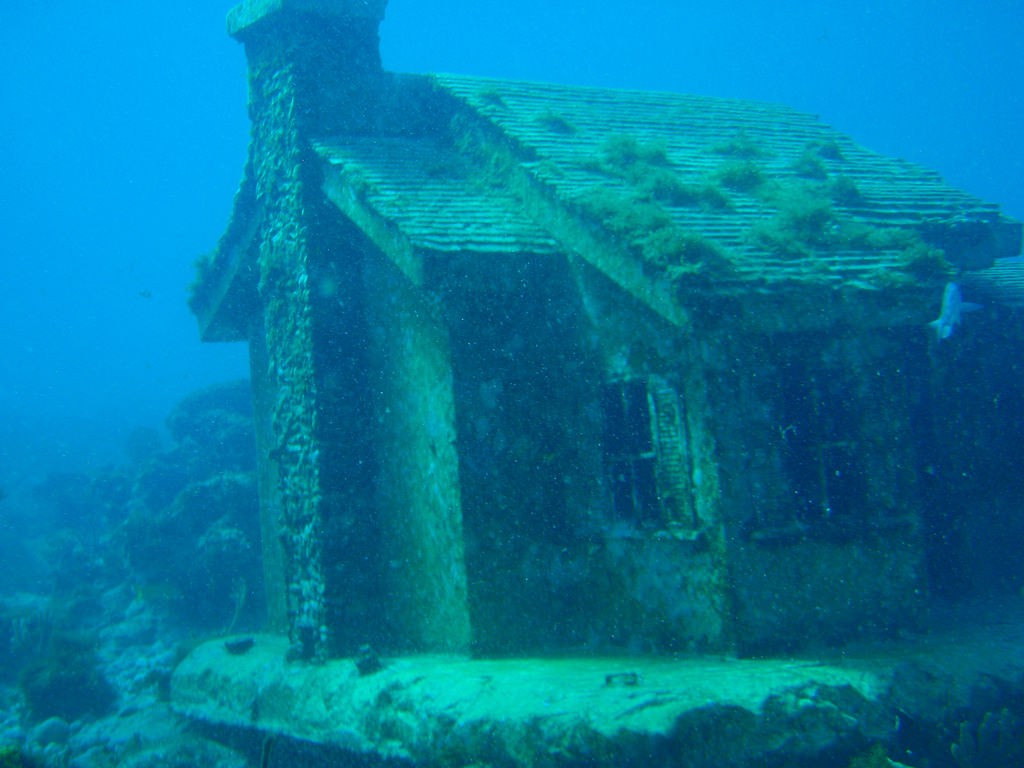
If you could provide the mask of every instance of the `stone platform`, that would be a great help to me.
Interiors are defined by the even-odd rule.
[[[927,636],[802,659],[545,658],[482,660],[443,656],[388,658],[382,670],[361,676],[351,659],[313,665],[285,662],[287,641],[277,636],[254,636],[253,648],[242,654],[229,653],[223,639],[203,644],[180,664],[172,680],[172,705],[178,713],[227,733],[245,734],[262,742],[264,765],[312,765],[338,758],[358,765],[517,766],[644,765],[677,766],[848,765],[851,758],[873,751],[878,765],[912,765],[930,755],[959,756],[952,765],[974,768],[1015,758],[1022,725],[1005,708],[1024,699],[1024,614],[1018,605],[951,617]]]

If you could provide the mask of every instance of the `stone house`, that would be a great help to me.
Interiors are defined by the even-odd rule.
[[[298,659],[351,655],[366,643],[387,653],[430,651],[516,654],[622,650],[667,653],[789,649],[915,625],[940,551],[927,543],[936,499],[957,494],[934,468],[955,465],[966,452],[943,440],[949,357],[959,338],[938,344],[929,328],[948,280],[978,281],[1003,305],[1020,294],[1019,254],[1021,226],[922,168],[870,152],[813,117],[776,105],[725,99],[383,71],[377,33],[387,0],[247,0],[229,14],[229,32],[245,44],[250,70],[251,147],[230,223],[215,250],[201,261],[191,303],[204,340],[249,343],[259,453],[264,567],[270,629],[288,633]],[[980,428],[973,449],[997,453],[1006,445]],[[1021,393],[1005,398],[1021,417]]]

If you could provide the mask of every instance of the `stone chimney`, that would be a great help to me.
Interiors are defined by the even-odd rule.
[[[322,406],[313,362],[319,329],[310,275],[322,246],[310,223],[327,219],[316,212],[323,204],[321,167],[312,142],[318,138],[342,134],[365,134],[375,129],[385,76],[381,68],[378,30],[387,0],[247,0],[228,13],[228,32],[245,45],[249,68],[249,111],[252,124],[249,160],[246,172],[256,191],[255,274],[260,310],[250,330],[253,387],[257,410],[257,442],[264,460],[260,475],[261,520],[269,628],[288,631],[295,658],[324,659],[336,644],[325,597],[328,556],[321,533],[331,513],[324,501],[324,469],[319,449],[316,413]]]
[[[379,49],[379,25],[384,17],[387,0],[247,0],[229,11],[227,21],[228,33],[245,44],[249,67],[252,109],[260,106],[258,95],[268,95],[264,86],[289,88],[294,99],[292,116],[300,130],[322,136],[340,133],[363,133],[371,127],[376,114],[375,105],[383,78]],[[253,110],[254,124],[259,115]]]

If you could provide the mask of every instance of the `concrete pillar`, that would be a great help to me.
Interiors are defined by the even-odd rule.
[[[470,631],[464,552],[452,369],[449,334],[437,303],[432,302],[393,265],[382,258],[367,260],[366,273],[368,316],[377,378],[373,385],[376,403],[375,434],[378,460],[377,505],[382,531],[382,550],[390,605],[389,619],[406,651],[464,652],[469,649]]]

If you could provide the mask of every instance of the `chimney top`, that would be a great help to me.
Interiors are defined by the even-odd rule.
[[[303,14],[342,19],[365,19],[378,22],[383,21],[387,0],[245,0],[228,12],[227,19],[228,33],[235,38],[243,37],[254,26],[276,14]]]

